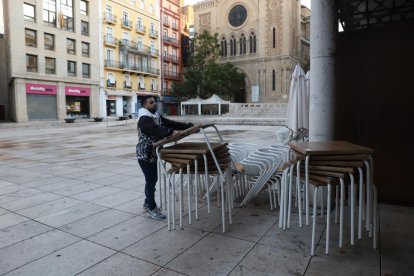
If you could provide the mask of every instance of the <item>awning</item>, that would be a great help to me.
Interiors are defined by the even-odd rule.
[[[131,91],[119,90],[110,89],[106,89],[105,91],[108,96],[128,96],[130,97],[134,95],[135,94]]]
[[[142,91],[138,91],[135,93],[139,96],[149,96],[160,97],[160,92],[148,92]]]

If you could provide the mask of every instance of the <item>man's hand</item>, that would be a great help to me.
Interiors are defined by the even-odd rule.
[[[174,130],[171,136],[173,138],[175,138],[181,135],[181,131]]]

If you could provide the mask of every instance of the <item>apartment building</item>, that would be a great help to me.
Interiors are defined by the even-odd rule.
[[[160,7],[157,0],[101,0],[102,14],[101,36],[102,40],[101,49],[102,53],[101,68],[101,109],[104,116],[115,116],[130,115],[136,112],[140,105],[140,97],[147,95],[160,97],[160,37],[159,33],[160,27]]]
[[[171,94],[174,84],[181,80],[182,65],[181,50],[181,8],[183,0],[161,0],[161,17],[162,39],[162,58],[163,62],[162,67],[162,88],[163,112],[167,114],[176,115],[179,110],[179,101],[176,97],[172,97]]]
[[[7,109],[8,118],[17,122],[26,122],[32,120],[61,120],[68,116],[88,118],[99,115],[99,70],[99,66],[98,23],[98,12],[92,6],[97,6],[98,0],[3,0],[7,71],[8,95]]]

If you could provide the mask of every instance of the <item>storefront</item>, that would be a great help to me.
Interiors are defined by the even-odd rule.
[[[164,114],[169,115],[180,115],[180,103],[181,101],[179,97],[173,96],[165,96],[163,97],[164,109]]]
[[[90,88],[80,87],[66,86],[65,88],[66,108],[66,112],[67,116],[83,118],[90,118]]]
[[[26,83],[26,90],[27,108],[28,120],[57,119],[57,86],[55,85],[40,84],[34,83]]]

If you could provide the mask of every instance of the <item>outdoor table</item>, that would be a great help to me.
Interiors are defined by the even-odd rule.
[[[308,194],[309,174],[310,166],[322,168],[325,166],[335,166],[339,167],[343,166],[350,167],[357,167],[361,166],[362,162],[367,166],[367,185],[366,189],[367,193],[366,216],[366,227],[371,237],[371,231],[370,216],[372,204],[371,199],[373,189],[373,164],[372,155],[375,151],[373,149],[359,145],[344,141],[325,141],[323,142],[313,142],[289,143],[292,150],[298,154],[301,154],[305,156],[305,200],[306,224],[309,225],[309,201]],[[374,249],[376,245],[376,234],[374,229]],[[362,197],[362,191],[360,191],[360,207],[361,209]],[[354,195],[351,194],[351,207],[353,204]],[[375,229],[375,215],[374,213],[374,227]],[[353,224],[353,219],[351,219],[351,224]]]

